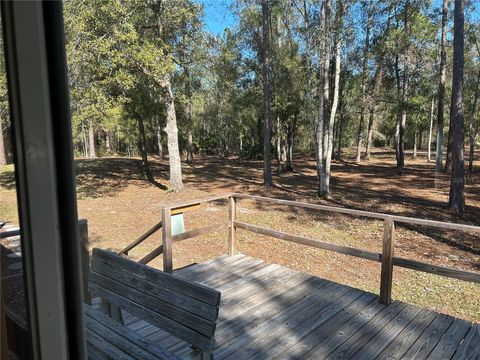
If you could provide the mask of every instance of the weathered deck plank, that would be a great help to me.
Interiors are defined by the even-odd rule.
[[[285,334],[292,336],[297,328],[303,324],[308,323],[313,327],[313,323],[325,321],[342,309],[340,303],[350,303],[363,294],[359,291],[342,291],[343,289],[335,293],[329,292],[331,299],[327,301],[326,297],[322,297],[313,299],[308,297],[288,308],[278,316],[249,331],[240,334],[225,346],[218,349],[214,353],[219,359],[226,358],[248,358],[259,353],[261,357],[266,356],[269,352],[273,352],[278,344],[278,340],[283,338]]]
[[[453,322],[454,318],[443,314],[439,314],[434,320],[426,329],[420,337],[416,341],[408,351],[401,359],[425,359],[430,353],[437,344],[442,336]]]
[[[383,359],[400,359],[409,349],[412,345],[428,326],[435,318],[438,314],[423,308],[418,315],[409,323],[387,347],[382,351],[379,357]]]
[[[427,360],[434,360],[438,359],[442,357],[446,358],[450,358],[454,354],[458,347],[461,341],[472,326],[471,323],[461,319],[455,319],[452,324],[442,337],[439,342],[429,355]],[[480,342],[480,338],[478,341]],[[480,350],[479,353],[480,356]]]
[[[364,345],[382,331],[388,324],[393,319],[400,314],[403,310],[407,308],[406,304],[399,302],[394,302],[394,303],[386,307],[378,314],[363,328],[347,340],[328,357],[330,359],[349,359],[355,355]]]
[[[332,333],[323,341],[318,341],[316,345],[313,345],[313,349],[309,352],[309,356],[318,359],[324,359],[337,348],[346,341],[382,310],[386,307],[377,301],[374,301],[365,308],[336,331]]]
[[[376,295],[276,265],[270,265],[264,262],[241,254],[231,256],[224,256],[178,270],[174,273],[189,280],[196,281],[216,289],[222,293],[222,298],[215,336],[216,344],[213,359],[268,359],[272,358],[293,359],[473,359],[480,360],[480,325],[396,301],[388,306],[379,304]],[[198,358],[199,354],[183,341],[125,312],[124,323],[141,335],[185,359]]]
[[[394,320],[390,322],[386,328],[382,331],[380,339],[376,338],[371,339],[363,348],[352,357],[352,360],[368,360],[376,358],[388,345],[415,317],[419,313],[421,309],[414,306],[409,306],[404,310]]]
[[[359,293],[354,290],[349,290],[343,295],[329,306],[318,312],[310,318],[299,324],[296,328],[291,327],[292,336],[282,339],[280,347],[273,345],[271,352],[278,356],[285,352],[290,358],[299,356],[304,359],[304,353],[310,350],[312,346],[308,346],[304,347],[301,338],[306,339],[308,343],[312,337],[316,337],[320,342],[328,337],[340,326],[349,319],[357,314],[374,301],[375,295],[367,293]],[[258,351],[255,358],[263,358]]]
[[[480,324],[476,324],[471,327],[469,331],[461,345],[459,346],[452,359],[453,360],[465,359],[469,359],[474,360],[478,358],[480,354]]]

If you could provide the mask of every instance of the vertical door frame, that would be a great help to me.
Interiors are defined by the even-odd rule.
[[[27,311],[34,359],[85,359],[85,348],[83,319],[80,253],[77,219],[67,75],[65,55],[62,4],[57,1],[1,1],[3,32],[5,47],[15,167],[16,188],[19,212]]]

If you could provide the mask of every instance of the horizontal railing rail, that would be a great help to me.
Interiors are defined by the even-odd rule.
[[[17,229],[13,230],[0,230],[0,239],[5,238],[13,237],[16,236],[20,236],[20,229]]]
[[[214,232],[226,226],[223,224],[219,223],[193,230],[182,233],[177,235],[171,236],[171,242],[174,243],[185,240],[193,238],[204,234]],[[141,263],[146,264],[152,261],[157,257],[163,254],[163,250],[164,246],[162,244],[138,261]]]
[[[163,207],[170,209],[171,214],[176,214],[193,209],[204,203],[220,200],[224,200],[228,198],[229,194],[212,196],[194,200],[189,200],[168,204]],[[120,255],[128,255],[130,251],[141,244],[162,228],[163,224],[161,220],[153,226],[138,238],[117,253]],[[141,259],[139,262],[146,264],[162,254],[163,252],[163,245],[157,247],[152,251]],[[178,241],[201,235],[202,233],[199,234],[195,233],[203,229],[198,229],[179,235],[186,236],[185,238],[175,237],[171,240]],[[210,232],[216,230],[213,225]],[[207,228],[204,228],[203,231],[209,232]]]
[[[427,226],[452,230],[480,233],[480,226],[461,224],[416,218],[372,212],[331,206],[314,204],[266,197],[252,195],[233,193],[232,196],[238,199],[249,199],[258,201],[267,202],[283,205],[319,210],[355,216],[382,219],[389,219],[396,222]]]
[[[119,255],[128,255],[129,252],[136,247],[142,243],[151,236],[159,230],[160,230],[162,226],[162,222],[160,221],[148,230],[138,238],[134,241],[125,247],[125,248],[118,252]]]
[[[480,284],[480,273],[430,264],[419,261],[394,256],[395,242],[394,238],[395,230],[395,222],[409,224],[467,232],[480,233],[480,226],[460,224],[378,213],[352,209],[272,198],[252,195],[234,193],[229,196],[231,200],[230,211],[230,223],[230,227],[229,242],[235,238],[234,232],[236,228],[271,237],[308,246],[374,261],[381,263],[380,302],[388,305],[392,300],[391,296],[393,280],[393,265],[397,266],[442,276]],[[382,220],[384,224],[383,246],[382,253],[374,252],[326,242],[298,235],[291,234],[262,227],[235,220],[235,205],[237,199],[246,199],[261,202],[266,202],[281,205],[310,209],[360,217],[364,217]],[[234,245],[230,244],[229,248],[234,249]]]
[[[480,227],[476,226],[401,216],[323,205],[251,195],[234,193],[172,203],[162,207],[162,243],[150,253],[140,260],[141,263],[148,263],[158,256],[163,255],[163,270],[169,272],[173,271],[172,245],[177,242],[222,229],[225,225],[220,223],[215,224],[176,235],[171,236],[171,215],[180,208],[186,208],[204,203],[228,199],[228,253],[231,255],[235,254],[236,242],[236,230],[240,229],[267,236],[299,244],[381,263],[380,295],[379,299],[380,303],[388,304],[392,301],[393,267],[396,266],[475,283],[480,284],[480,273],[465,270],[430,264],[415,260],[394,256],[395,244],[395,223],[415,225],[480,234]],[[292,234],[251,224],[236,220],[236,209],[238,200],[249,200],[293,207],[309,209],[358,217],[365,217],[383,221],[384,225],[382,248],[382,252],[376,252],[323,241],[299,235]],[[131,248],[126,248],[128,252]]]
[[[234,223],[235,227],[259,234],[304,245],[360,258],[377,262],[382,262],[382,253],[378,253],[370,251],[325,242],[306,237],[286,233],[252,225],[246,223],[235,221]],[[393,265],[434,274],[480,284],[480,273],[434,265],[418,261],[393,256]]]

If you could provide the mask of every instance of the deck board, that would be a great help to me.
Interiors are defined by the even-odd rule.
[[[324,341],[318,341],[312,345],[312,349],[308,354],[308,356],[318,359],[324,359],[357,332],[383,309],[385,308],[385,305],[381,304],[377,301],[373,301],[369,305],[334,332],[332,332]],[[293,350],[292,355],[293,357]]]
[[[381,358],[394,359],[400,359],[409,349],[417,339],[435,318],[437,314],[426,309],[422,309],[415,318],[415,321],[411,321],[385,349],[381,353],[379,357]]]
[[[433,321],[425,330],[412,346],[402,358],[403,359],[423,359],[427,357],[453,322],[454,318],[443,314],[439,314]]]
[[[378,304],[378,296],[363,291],[246,256],[240,254],[232,256],[224,256],[177,270],[175,274],[214,288],[222,292],[219,316],[215,335],[216,343],[214,359],[374,359],[480,359],[480,325],[397,301],[388,306]],[[186,359],[198,358],[199,354],[183,341],[129,314],[123,313],[124,321],[131,329]]]

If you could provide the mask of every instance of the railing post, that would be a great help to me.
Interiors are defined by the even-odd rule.
[[[394,241],[394,234],[395,228],[394,221],[390,218],[384,218],[384,225],[383,248],[381,266],[381,276],[380,293],[379,302],[388,306],[392,301],[391,292],[392,294],[393,268],[393,257],[395,244]]]
[[[172,252],[171,229],[171,208],[162,208],[162,231],[163,253],[163,271],[166,272],[172,273],[173,269],[172,256]]]
[[[80,219],[78,223],[79,228],[79,232],[81,252],[81,262],[83,277],[84,298],[84,302],[91,305],[91,295],[88,289],[89,280],[90,260],[89,248],[88,231],[88,223],[86,219]]]
[[[228,254],[230,255],[234,255],[235,253],[236,233],[236,229],[234,223],[236,219],[236,200],[235,198],[232,194],[229,198],[229,204],[228,237]]]

